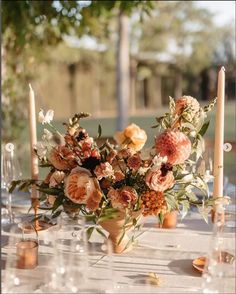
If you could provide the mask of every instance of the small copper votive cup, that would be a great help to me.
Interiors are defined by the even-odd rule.
[[[34,269],[38,264],[38,243],[36,240],[28,239],[27,239],[19,241],[16,245],[17,249],[17,268],[20,269]]]

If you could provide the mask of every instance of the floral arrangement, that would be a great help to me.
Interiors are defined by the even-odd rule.
[[[77,114],[65,124],[65,133],[61,134],[52,126],[53,114],[52,109],[44,115],[42,109],[39,114],[39,120],[42,124],[50,126],[51,130],[45,128],[41,141],[34,147],[40,161],[40,166],[49,170],[46,176],[42,181],[25,180],[13,182],[12,189],[17,186],[20,190],[29,188],[31,184],[36,184],[40,193],[40,209],[46,211],[38,216],[42,218],[54,219],[63,211],[76,213],[77,209],[95,223],[89,230],[90,234],[95,227],[101,234],[103,232],[96,226],[103,220],[114,218],[121,211],[125,213],[126,217],[131,217],[133,212],[139,211],[145,216],[151,215],[158,216],[162,222],[164,216],[168,211],[177,210],[182,212],[184,217],[192,204],[198,207],[202,215],[211,204],[211,200],[208,196],[208,188],[204,176],[196,172],[196,164],[204,149],[203,137],[209,124],[206,120],[207,114],[214,106],[215,101],[202,108],[194,97],[184,96],[176,100],[170,97],[169,112],[156,119],[157,124],[153,127],[159,128],[159,133],[155,138],[153,148],[143,149],[147,139],[146,132],[133,123],[120,132],[116,132],[114,138],[118,144],[114,145],[107,140],[102,146],[98,146],[95,139],[82,127],[81,120],[89,116],[86,112]],[[206,196],[201,200],[196,197],[194,192],[196,188],[204,191]],[[101,127],[99,126],[98,138],[101,134]],[[136,225],[136,219],[132,222]],[[50,216],[47,211],[51,211]]]

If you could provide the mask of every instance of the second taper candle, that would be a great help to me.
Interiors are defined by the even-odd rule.
[[[35,97],[34,92],[30,84],[29,85],[30,90],[29,95],[29,121],[30,135],[30,139],[31,159],[31,178],[35,180],[38,180],[39,171],[38,166],[38,159],[36,154],[34,150],[34,147],[37,143],[37,138],[36,119],[35,101]],[[32,193],[31,197],[34,198],[38,198],[37,196],[38,194],[35,186],[32,186]]]
[[[224,119],[225,97],[225,71],[224,67],[221,67],[218,76],[217,100],[217,105],[215,125],[215,134],[214,157],[214,175],[213,196],[214,198],[223,197],[223,166],[224,152],[223,148],[224,140]]]

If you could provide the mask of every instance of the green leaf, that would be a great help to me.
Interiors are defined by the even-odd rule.
[[[158,216],[159,218],[159,220],[162,226],[164,219],[164,215],[161,211]]]
[[[132,237],[127,243],[123,251],[125,251],[133,242]]]
[[[55,212],[57,208],[61,205],[62,205],[64,198],[62,194],[61,196],[57,197],[54,203],[53,207],[52,212]]]
[[[61,214],[62,210],[59,210],[55,212],[52,216],[52,218],[56,218]]]
[[[45,193],[49,195],[58,195],[61,191],[60,189],[54,188],[43,188],[39,187],[38,190],[39,191]]]
[[[209,126],[210,122],[211,121],[207,121],[207,122],[203,124],[202,128],[200,129],[199,134],[203,137],[205,134]]]
[[[103,231],[98,228],[96,228],[96,231],[102,236],[106,238],[108,237],[102,232]]]
[[[17,181],[13,181],[11,182],[11,186],[9,190],[9,193],[12,193],[15,189],[18,184],[22,182],[19,180]]]
[[[46,200],[47,199],[47,195],[46,194],[42,194],[39,198],[39,201],[42,202]]]
[[[181,220],[184,219],[184,218],[187,214],[190,207],[190,205],[188,201],[183,201],[182,203],[181,201],[182,207],[182,213]]]
[[[175,101],[170,95],[169,98],[169,105],[170,113],[173,115],[175,111]]]
[[[19,191],[28,192],[28,187],[32,184],[28,182],[23,182],[18,188]]]
[[[86,231],[87,236],[87,240],[89,240],[94,230],[94,227],[89,227]]]
[[[43,210],[47,211],[52,210],[52,207],[39,207],[40,210]]]
[[[90,222],[89,221],[95,222],[96,216],[94,215],[87,215],[85,216],[86,222]]]
[[[118,241],[118,246],[120,244],[123,239],[125,234],[125,230],[123,230],[123,232],[119,240]]]
[[[135,217],[133,220],[133,226],[136,226],[137,222],[137,219]]]
[[[100,138],[102,134],[102,128],[100,124],[98,126],[98,133],[97,138]]]
[[[206,106],[205,106],[203,110],[205,111],[203,112],[207,112],[206,113],[212,110],[212,109],[215,105],[217,100],[217,97],[216,97]]]
[[[160,124],[156,124],[158,125],[151,126],[151,128],[155,128],[159,127]]]
[[[198,210],[200,214],[206,223],[208,223],[209,209],[209,208],[202,207],[198,207]]]

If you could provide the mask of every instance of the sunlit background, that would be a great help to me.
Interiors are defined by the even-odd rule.
[[[216,97],[217,75],[220,66],[224,65],[226,69],[226,102],[225,125],[225,141],[232,144],[233,150],[225,155],[225,171],[231,182],[236,183],[235,174],[235,80],[236,76],[235,61],[235,1],[46,1],[22,1],[2,1],[2,89],[2,142],[15,142],[25,176],[29,175],[28,104],[28,83],[32,83],[36,96],[37,112],[42,108],[55,110],[55,125],[63,131],[63,123],[77,112],[83,111],[91,113],[91,118],[84,120],[83,126],[93,135],[97,135],[97,125],[101,124],[103,137],[111,137],[116,129],[121,128],[129,122],[135,122],[147,132],[149,138],[147,145],[152,145],[157,130],[150,127],[155,123],[155,117],[163,114],[168,106],[169,96],[177,98],[184,94],[194,96],[203,104]],[[214,112],[213,111],[207,137],[212,147],[214,136]],[[38,141],[44,128],[38,124]],[[212,149],[208,149],[209,159],[213,156]],[[126,70],[123,74],[120,68],[121,63]],[[123,96],[121,89],[124,85],[126,90]]]

